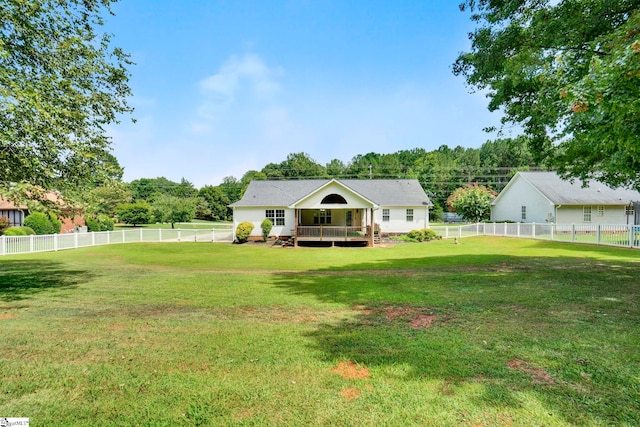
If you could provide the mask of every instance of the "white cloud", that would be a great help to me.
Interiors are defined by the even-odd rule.
[[[281,69],[268,67],[257,54],[245,54],[241,56],[232,56],[222,64],[217,73],[207,77],[199,82],[199,87],[203,98],[201,103],[196,109],[198,121],[212,122],[218,119],[232,108],[239,103],[270,103],[282,88],[276,79],[283,73]],[[200,123],[192,127],[197,133],[207,128]]]

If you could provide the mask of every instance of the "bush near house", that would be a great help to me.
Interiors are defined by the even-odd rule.
[[[270,231],[272,230],[273,224],[271,220],[267,218],[268,219],[263,220],[261,224],[261,225],[263,240],[266,241],[268,240]]]
[[[24,226],[29,227],[38,235],[55,234],[55,228],[50,219],[49,215],[41,212],[33,212],[25,218],[24,222]]]
[[[8,218],[0,216],[0,235],[4,234],[4,231],[10,226],[10,222]]]
[[[21,236],[34,235],[36,234],[32,228],[25,226],[21,226],[19,227],[12,227],[8,228],[4,231],[4,235],[9,237],[12,236]]]
[[[442,237],[433,230],[428,228],[416,230],[412,230],[406,234],[406,241],[419,242],[434,240],[440,240]]]
[[[250,222],[242,222],[237,226],[236,231],[236,241],[239,243],[243,243],[247,241],[253,230],[254,226],[254,224]]]

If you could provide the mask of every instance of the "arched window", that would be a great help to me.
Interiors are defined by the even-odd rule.
[[[343,196],[334,193],[334,194],[327,195],[321,202],[321,204],[347,204],[347,202]]]

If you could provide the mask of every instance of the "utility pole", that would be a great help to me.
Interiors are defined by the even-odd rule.
[[[372,178],[372,166],[370,163],[369,167],[369,171],[370,181]]]

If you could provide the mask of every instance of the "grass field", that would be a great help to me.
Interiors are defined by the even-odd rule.
[[[383,248],[285,248],[208,243],[130,244],[0,258],[0,417],[29,417],[32,425],[378,425],[495,426],[640,425],[640,252],[632,250],[516,239],[479,237],[463,239],[457,246],[448,240]]]

